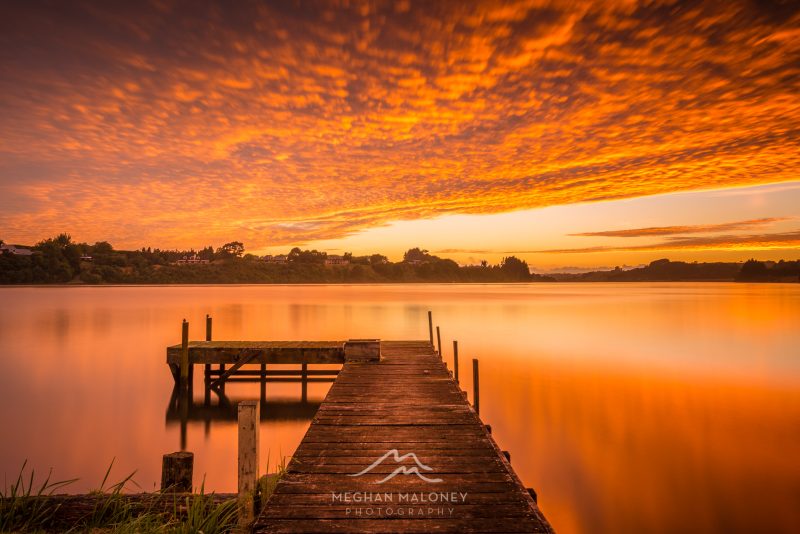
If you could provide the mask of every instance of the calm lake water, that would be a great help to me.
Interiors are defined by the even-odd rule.
[[[112,478],[119,479],[136,470],[135,480],[146,491],[159,483],[161,455],[181,448],[181,419],[168,410],[174,383],[165,362],[165,346],[180,343],[180,321],[187,318],[192,339],[202,339],[206,312],[214,317],[214,339],[427,339],[427,309],[442,328],[445,362],[452,363],[452,339],[458,339],[463,369],[469,369],[469,358],[481,359],[481,413],[525,484],[538,490],[540,506],[558,532],[800,532],[800,285],[717,284],[622,284],[259,286],[0,288],[0,469],[8,479],[15,477],[25,459],[42,474],[52,467],[56,478],[81,478],[69,488],[73,493],[96,488],[113,458]],[[186,448],[195,453],[195,484],[217,491],[236,491],[236,425],[229,408],[203,408],[202,376],[196,372],[196,407],[185,427]],[[328,385],[311,384],[306,405],[300,401],[300,384],[267,384],[266,420],[262,424],[262,464],[293,453]],[[231,402],[259,397],[258,384],[230,384],[226,392]],[[462,386],[471,392],[471,373],[463,373]]]

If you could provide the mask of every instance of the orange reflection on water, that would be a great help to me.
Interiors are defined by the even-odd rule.
[[[798,525],[797,499],[800,470],[797,454],[800,441],[800,394],[797,389],[742,385],[726,381],[690,380],[601,367],[564,369],[545,360],[534,366],[511,364],[504,369],[482,368],[481,416],[493,425],[497,441],[512,452],[512,463],[526,482],[538,489],[542,508],[560,532],[723,532],[790,531]]]
[[[182,439],[196,455],[195,484],[218,491],[232,491],[236,485],[236,429],[225,408],[194,411],[181,438],[181,420],[168,410],[173,381],[166,367],[164,348],[179,341],[181,319],[189,319],[192,339],[202,338],[205,313],[213,315],[215,339],[344,339],[349,338],[418,339],[427,337],[426,311],[431,308],[441,328],[445,360],[452,367],[451,339],[459,339],[463,389],[471,391],[470,358],[481,361],[481,418],[492,426],[498,444],[512,453],[512,465],[525,483],[538,491],[540,505],[559,532],[800,532],[800,515],[796,506],[800,483],[800,362],[797,357],[800,285],[690,284],[534,284],[514,285],[299,286],[0,288],[0,420],[5,431],[0,444],[0,469],[11,479],[26,458],[40,472],[54,466],[57,478],[81,477],[73,492],[96,487],[112,457],[119,479],[137,469],[136,479],[144,490],[153,488],[159,480],[161,454],[178,449]],[[302,438],[314,407],[327,392],[327,384],[310,384],[307,405],[301,403],[300,384],[268,384],[261,454],[273,467],[280,455],[290,455]],[[230,401],[259,397],[259,385],[228,385]],[[202,384],[196,372],[195,403],[203,406]]]

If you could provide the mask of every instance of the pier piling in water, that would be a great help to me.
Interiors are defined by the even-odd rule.
[[[458,349],[458,343],[455,339],[453,342],[453,350],[454,358],[453,356],[454,366],[454,376],[456,383],[459,383],[459,372]]]
[[[432,347],[434,343],[433,330],[432,312],[428,310],[428,317],[429,333],[430,343]]]
[[[479,413],[479,376],[478,359],[473,359],[473,405],[476,413]]]
[[[301,365],[301,399],[303,403],[307,402],[307,397],[308,375],[308,364],[304,362]]]
[[[182,323],[182,337],[181,346],[180,369],[180,384],[183,389],[188,389],[189,373],[189,358],[188,345],[189,325],[185,318]]]
[[[254,515],[254,498],[259,470],[259,441],[260,407],[258,401],[241,401],[238,405],[238,479],[239,521],[240,525],[246,525],[253,521]]]
[[[437,352],[441,359],[442,357],[441,342],[440,327],[438,326],[436,327],[437,345]]]
[[[206,317],[206,332],[205,341],[212,341],[212,320],[211,316],[207,314]],[[205,381],[207,385],[210,381],[210,376],[211,366],[208,362],[204,365],[205,377]]]
[[[166,454],[162,457],[162,467],[161,490],[167,490],[175,492],[192,492],[193,470],[193,453],[182,451]]]

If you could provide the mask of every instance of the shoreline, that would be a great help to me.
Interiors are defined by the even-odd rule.
[[[112,288],[135,287],[215,287],[219,286],[242,287],[258,287],[262,286],[277,287],[318,287],[339,286],[343,287],[358,286],[411,286],[415,285],[434,286],[488,286],[561,285],[574,284],[581,285],[614,284],[626,285],[641,284],[681,284],[685,283],[696,284],[755,284],[759,285],[770,284],[778,284],[797,285],[800,281],[772,280],[697,279],[669,280],[651,279],[653,280],[570,280],[548,281],[504,282],[424,282],[420,281],[406,282],[361,282],[339,283],[250,283],[228,282],[194,283],[168,283],[162,284],[152,283],[93,284],[77,283],[55,284],[0,284],[0,289],[11,288]]]

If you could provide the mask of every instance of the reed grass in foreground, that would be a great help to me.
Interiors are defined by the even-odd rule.
[[[113,460],[99,489],[86,495],[55,495],[55,492],[64,488],[76,480],[51,482],[51,472],[41,484],[35,483],[35,474],[32,469],[29,476],[25,476],[26,461],[22,467],[16,481],[0,490],[0,532],[36,533],[40,532],[101,533],[158,533],[181,534],[197,533],[210,534],[231,532],[237,526],[236,501],[232,498],[221,498],[213,493],[205,495],[203,485],[198,494],[181,494],[162,492],[129,495],[123,492],[127,484],[133,484],[133,473],[116,483],[107,486]]]

